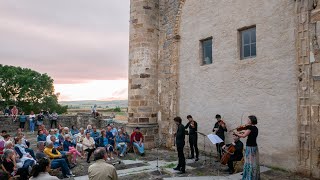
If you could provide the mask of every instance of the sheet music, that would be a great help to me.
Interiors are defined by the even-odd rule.
[[[207,136],[212,143],[215,144],[223,142],[223,141],[219,136],[212,134],[211,134],[207,135]]]

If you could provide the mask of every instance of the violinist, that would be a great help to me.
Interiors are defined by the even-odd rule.
[[[252,115],[248,117],[247,124],[243,133],[239,132],[233,132],[237,135],[242,138],[248,137],[246,142],[245,155],[245,161],[244,166],[243,175],[242,179],[251,179],[255,180],[256,179],[260,179],[259,155],[259,152],[256,139],[257,139],[258,133],[258,128],[256,127],[257,121],[257,120],[256,116]]]
[[[221,115],[217,114],[215,118],[216,118],[217,122],[216,122],[212,131],[212,132],[216,132],[216,135],[220,137],[223,141],[225,141],[225,137],[224,132],[227,132],[227,128],[225,123],[224,122],[221,118]],[[216,144],[217,151],[219,155],[219,159],[221,159],[222,155],[221,154],[221,148],[224,144],[224,142],[219,143],[221,144]]]
[[[190,121],[186,124],[185,129],[189,128],[189,141],[191,152],[191,157],[190,155],[189,159],[193,159],[194,157],[194,151],[196,152],[196,156],[195,161],[198,161],[199,159],[199,153],[197,143],[198,136],[197,135],[197,122],[193,120],[192,116],[188,114],[187,119]]]
[[[230,144],[224,145],[222,148],[224,152],[225,153],[229,153],[228,151],[228,147],[232,146],[231,145],[235,147],[235,149],[234,153],[230,153],[230,157],[227,163],[228,167],[228,170],[229,174],[233,174],[235,170],[234,169],[233,162],[236,161],[241,161],[241,160],[243,156],[243,144],[240,140],[239,141],[240,137],[234,134],[233,137],[234,142],[233,142]]]

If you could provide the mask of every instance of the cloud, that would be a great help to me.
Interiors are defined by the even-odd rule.
[[[93,80],[122,80],[127,79],[128,66],[129,6],[129,0],[107,1],[103,0],[89,1],[80,0],[58,1],[52,1],[32,0],[28,1],[10,0],[0,2],[0,63],[5,64],[26,67],[48,74],[55,80],[55,84],[68,84],[86,82]]]

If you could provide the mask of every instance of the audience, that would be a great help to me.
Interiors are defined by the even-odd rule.
[[[73,136],[79,133],[79,130],[75,127],[77,126],[72,125],[71,129],[71,133],[72,135]]]
[[[126,137],[122,132],[120,128],[118,134],[116,137],[116,146],[118,150],[119,148],[120,153],[120,157],[123,157],[125,153],[127,148],[127,143],[126,145],[127,141]]]
[[[99,179],[100,175],[100,171],[107,174],[103,176],[106,177],[117,179],[117,175],[115,169],[103,161],[114,159],[113,154],[115,150],[120,157],[125,156],[129,143],[133,145],[142,156],[144,153],[144,146],[143,142],[144,138],[138,126],[130,136],[123,127],[117,129],[114,124],[110,124],[105,128],[99,129],[95,126],[89,124],[86,129],[82,128],[77,129],[75,125],[71,126],[70,132],[68,127],[64,127],[59,124],[59,129],[51,129],[47,130],[41,118],[44,114],[40,113],[36,119],[41,121],[38,127],[37,142],[37,149],[36,156],[32,149],[28,140],[22,131],[24,127],[21,122],[12,142],[9,135],[5,129],[0,133],[0,155],[4,154],[1,160],[0,166],[9,176],[19,175],[25,179],[29,178],[29,172],[32,170],[30,179],[57,179],[48,173],[50,169],[57,169],[61,170],[63,177],[68,178],[74,176],[71,171],[70,163],[76,165],[78,157],[84,158],[86,152],[86,162],[90,163],[91,156],[94,152],[94,159],[96,162],[89,167],[89,179]],[[33,112],[24,120],[29,120],[30,126],[30,132],[34,133],[35,116]]]
[[[144,155],[144,151],[143,136],[141,132],[140,133],[140,129],[141,128],[137,127],[134,132],[131,136],[133,141],[133,145],[136,149],[137,147],[138,153],[139,151],[140,155]]]
[[[113,150],[113,146],[110,146],[109,142],[108,137],[105,130],[102,130],[101,133],[101,135],[99,139],[98,147],[102,147],[106,149],[107,153],[107,160],[110,160],[111,156],[113,159],[112,154]]]
[[[58,180],[60,179],[55,176],[51,176],[48,172],[49,172],[51,167],[50,166],[50,160],[46,158],[41,158],[35,166],[34,165],[31,172],[32,178],[31,176],[30,180]]]
[[[52,169],[56,169],[60,168],[62,172],[63,176],[63,177],[67,178],[73,176],[74,176],[70,170],[68,166],[68,164],[65,159],[59,158],[55,159],[52,159],[51,162],[51,167]],[[47,157],[47,156],[44,152],[45,146],[45,142],[41,142],[40,140],[37,145],[38,150],[36,154],[36,157],[38,161],[42,158]],[[50,143],[52,143],[51,141]]]
[[[38,143],[40,141],[46,141],[47,136],[43,133],[43,130],[38,130],[38,134],[37,139]]]
[[[95,163],[89,166],[88,171],[89,180],[103,180],[101,179],[108,180],[118,180],[118,176],[115,167],[105,162],[108,156],[107,155],[105,148],[100,147],[95,150],[94,153],[94,157],[96,161]]]
[[[83,138],[83,143],[82,141],[83,149],[84,151],[88,152],[87,155],[87,161],[85,162],[90,163],[90,158],[95,149],[95,142],[93,138],[91,137],[90,136],[90,132],[88,131],[87,130],[85,138]]]

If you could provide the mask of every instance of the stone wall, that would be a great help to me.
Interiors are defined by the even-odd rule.
[[[260,153],[260,161],[264,164],[283,167],[294,171],[297,166],[297,148],[298,144],[297,125],[297,108],[295,42],[294,30],[295,26],[295,2],[291,0],[273,1],[258,0],[254,3],[250,0],[233,1],[229,0],[205,0],[200,3],[196,0],[187,0],[183,6],[180,27],[179,78],[179,115],[185,119],[188,114],[192,115],[199,124],[199,131],[207,134],[211,133],[215,120],[215,114],[221,114],[226,121],[228,128],[231,129],[246,122],[246,117],[251,114],[255,114],[258,118],[258,124],[259,132],[258,141]],[[239,39],[239,29],[248,27],[256,25],[257,45],[257,57],[248,59],[240,60]],[[201,66],[200,53],[200,40],[212,37],[213,43],[213,64]],[[231,134],[227,134],[227,142],[231,142]]]
[[[160,18],[159,20],[160,24],[159,44],[158,67],[158,103],[159,105],[158,120],[160,131],[160,137],[167,140],[165,145],[170,148],[174,143],[174,133],[176,130],[175,122],[174,124],[173,119],[178,113],[178,86],[179,44],[180,37],[178,32],[179,28],[180,15],[184,0],[160,0],[160,8],[159,12]]]
[[[154,139],[158,132],[157,116],[158,110],[158,98],[157,73],[158,51],[159,23],[159,0],[131,0],[130,9],[130,32],[129,55],[129,72],[128,115],[128,123],[127,127],[131,130],[138,126],[143,127],[145,135],[145,147],[150,148],[154,147]]]

